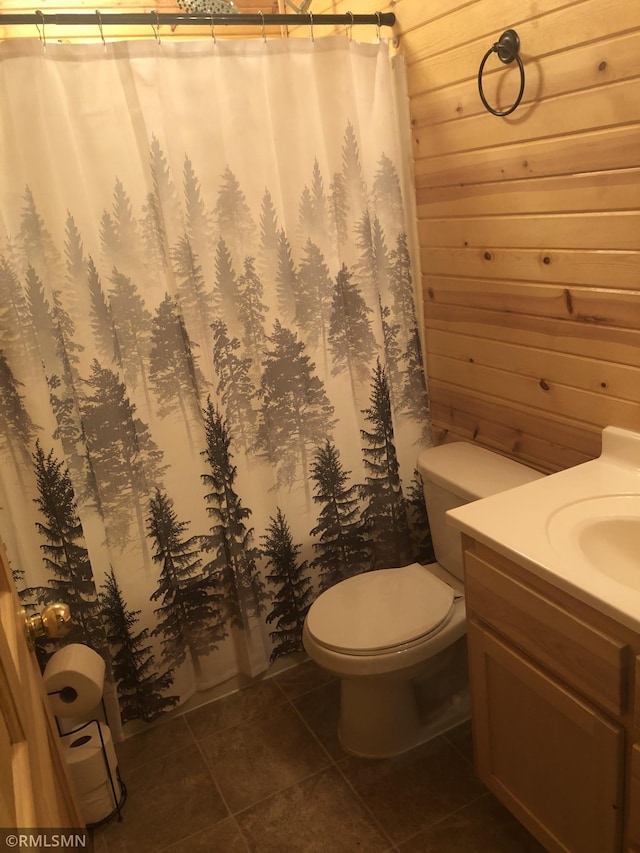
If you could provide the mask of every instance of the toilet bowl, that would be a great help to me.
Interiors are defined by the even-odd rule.
[[[466,657],[462,662],[463,671],[458,679],[462,691],[453,694],[434,720],[424,721],[420,712],[417,680],[436,676],[447,650],[466,634],[463,585],[451,576],[449,585],[441,576],[447,574],[436,564],[424,566],[414,563],[407,566],[364,573],[339,583],[322,594],[310,610],[303,629],[303,642],[308,655],[320,666],[340,679],[340,708],[338,732],[341,745],[347,752],[364,757],[388,757],[405,751],[468,718],[469,708],[466,687]],[[329,611],[335,603],[335,613],[343,617],[341,626]],[[327,627],[327,621],[334,623],[335,632]],[[406,605],[410,616],[402,617]],[[431,658],[434,664],[430,669],[426,664]],[[421,607],[426,615],[420,620]]]
[[[424,449],[418,456],[418,469],[422,477],[432,538],[437,562],[426,565],[415,563],[400,567],[375,570],[345,579],[322,593],[310,607],[303,627],[303,644],[311,660],[340,679],[340,708],[338,730],[341,746],[348,752],[365,757],[389,757],[403,752],[451,728],[470,716],[466,672],[465,608],[460,534],[445,522],[446,510],[543,476],[523,465],[471,444],[461,442]]]

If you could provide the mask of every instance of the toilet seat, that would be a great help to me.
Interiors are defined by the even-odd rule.
[[[306,618],[306,628],[316,642],[334,651],[352,655],[372,655],[399,650],[403,647],[417,643],[437,633],[450,620],[454,607],[454,589],[417,562],[401,568],[370,571],[342,581],[321,594],[311,607]]]

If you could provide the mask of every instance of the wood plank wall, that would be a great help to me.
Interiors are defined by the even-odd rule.
[[[609,424],[640,430],[640,4],[626,0],[524,0],[516,6],[502,0],[431,0],[427,22],[420,0],[401,0],[395,7],[401,29],[400,48],[407,57],[412,114],[428,372],[436,439],[459,437],[472,439],[550,471],[582,462],[600,453],[600,428]],[[490,116],[479,100],[476,77],[481,58],[505,29],[516,27],[527,76],[523,103],[509,118]],[[519,88],[518,69],[502,65],[494,55],[487,63],[484,81],[488,101],[503,110],[513,102]]]
[[[640,431],[640,3],[622,0],[500,0],[398,0],[389,6],[397,15],[398,48],[407,61],[421,261],[426,356],[435,440],[471,439],[546,471],[572,466],[600,454],[601,429],[608,423]],[[486,52],[509,27],[518,30],[526,76],[525,98],[510,117],[498,118],[485,111],[478,94],[477,71]],[[500,110],[510,106],[519,91],[518,68],[501,64],[493,54],[487,62],[483,79],[486,98]],[[361,4],[349,1],[337,5],[361,12]]]
[[[609,423],[640,431],[640,2],[624,0],[477,0],[398,0],[377,4],[372,0],[314,0],[313,13],[395,11],[395,44],[407,61],[410,100],[427,365],[435,441],[467,438],[548,471],[575,465],[599,454],[601,428]],[[517,111],[503,119],[488,114],[479,99],[476,79],[480,60],[507,28],[518,30],[526,73],[525,97]],[[513,101],[519,86],[517,68],[500,64],[494,54],[487,62],[483,84],[489,102],[504,110]],[[100,10],[177,10],[177,4],[163,0],[147,7],[102,0]],[[95,7],[93,0],[76,0],[65,5],[38,0],[43,12]],[[235,0],[240,11],[278,11],[278,3],[260,5],[260,0]],[[10,0],[2,10],[34,8],[23,0]],[[376,38],[370,28],[353,28],[353,38]],[[243,29],[224,31],[224,37],[261,36]],[[116,33],[117,37],[142,37],[140,30]],[[66,40],[79,37],[78,31],[60,35]]]

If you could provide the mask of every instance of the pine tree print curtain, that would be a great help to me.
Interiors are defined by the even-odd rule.
[[[152,721],[203,689],[242,673],[254,677],[279,658],[300,650],[304,616],[317,594],[346,576],[429,557],[429,535],[415,459],[428,434],[428,406],[414,303],[410,229],[403,192],[404,169],[411,158],[399,134],[393,74],[386,44],[359,44],[343,36],[306,41],[154,42],[75,45],[6,42],[0,46],[1,123],[0,326],[0,528],[22,600],[29,610],[58,599],[70,604],[75,622],[69,642],[85,642],[104,655],[118,722]],[[43,645],[42,663],[59,647]]]

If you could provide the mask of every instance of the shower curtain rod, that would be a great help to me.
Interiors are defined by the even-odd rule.
[[[61,26],[88,25],[108,26],[113,25],[146,25],[156,28],[162,25],[179,26],[203,25],[208,26],[250,26],[259,27],[276,25],[304,25],[312,27],[327,25],[371,25],[381,27],[392,27],[396,21],[395,13],[381,12],[366,14],[322,14],[314,15],[310,13],[251,14],[163,13],[150,12],[138,13],[102,13],[98,11],[91,13],[46,13],[36,11],[32,13],[14,13],[0,14],[0,26],[23,25],[57,25]]]

